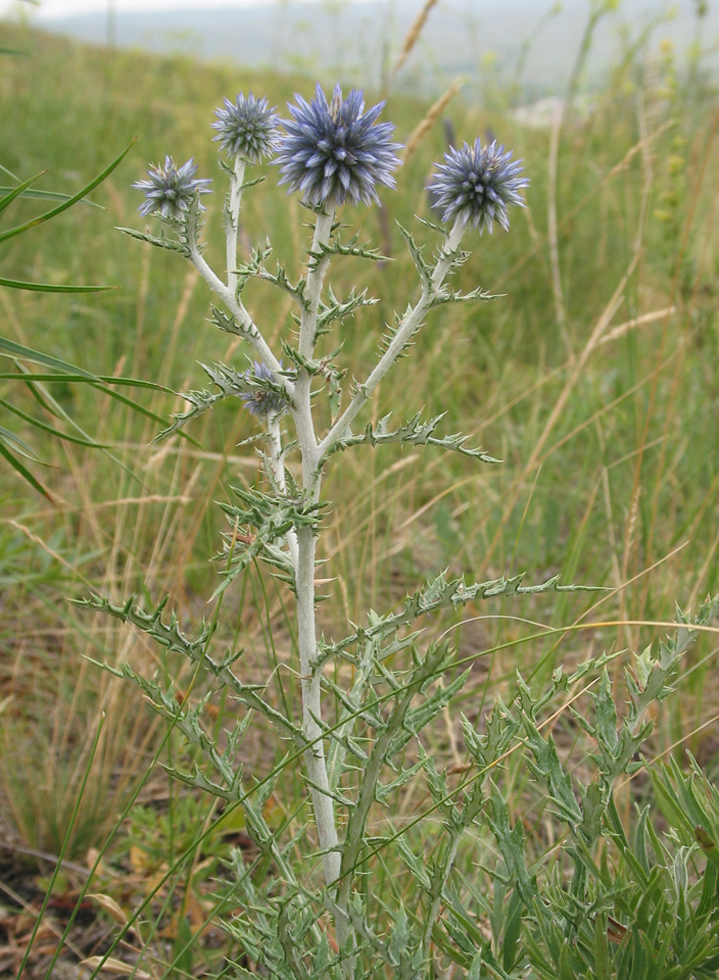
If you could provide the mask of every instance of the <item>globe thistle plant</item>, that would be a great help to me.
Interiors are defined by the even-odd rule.
[[[470,224],[482,233],[485,227],[492,234],[494,220],[498,222],[506,231],[509,227],[508,206],[513,205],[525,206],[519,191],[529,184],[529,180],[521,176],[522,170],[521,161],[512,161],[512,151],[504,153],[504,145],[498,146],[496,140],[484,147],[478,137],[472,147],[466,141],[460,149],[452,148],[445,154],[443,165],[437,165],[433,183],[429,188],[437,194],[437,206],[445,209],[441,220],[448,222],[458,218],[464,225]]]
[[[298,95],[279,136],[267,100],[241,94],[218,110],[212,126],[228,155],[224,269],[214,269],[202,244],[195,208],[209,181],[196,179],[192,159],[179,170],[169,157],[134,186],[146,193],[141,213],[185,219],[175,241],[130,230],[132,236],[186,256],[216,296],[213,324],[251,349],[250,366],[202,365],[214,388],[185,393],[189,407],[160,436],[168,437],[223,400],[235,398],[256,418],[264,482],[260,488],[240,486],[221,505],[231,525],[214,600],[262,561],[293,594],[286,666],[295,680],[283,689],[279,669],[265,680],[247,674],[236,644],[217,655],[212,647],[221,609],[196,640],[162,619],[164,604],[147,613],[132,600],[120,606],[97,597],[90,604],[132,624],[206,672],[212,689],[225,688],[240,712],[235,730],[218,737],[203,727],[202,712],[173,691],[123,668],[151,702],[195,747],[200,760],[192,772],[172,770],[180,779],[242,809],[244,824],[272,873],[264,877],[237,863],[238,905],[244,910],[226,926],[261,973],[283,980],[360,980],[370,974],[424,980],[437,974],[440,955],[462,967],[462,976],[518,976],[502,946],[507,969],[493,967],[493,947],[461,912],[454,867],[464,833],[475,837],[481,823],[498,833],[505,867],[525,867],[493,783],[490,796],[483,781],[518,744],[545,753],[532,710],[523,724],[503,707],[482,735],[464,718],[464,740],[477,772],[463,784],[459,803],[419,737],[466,683],[448,642],[427,642],[414,624],[421,615],[498,597],[564,590],[555,579],[525,588],[519,576],[471,584],[441,575],[386,615],[374,612],[338,640],[328,640],[317,626],[319,543],[323,530],[325,473],[347,451],[391,444],[458,452],[482,464],[499,462],[457,434],[441,434],[442,415],[423,421],[419,413],[396,423],[379,413],[373,423],[361,418],[398,360],[410,351],[436,307],[493,298],[479,288],[464,292],[450,284],[469,256],[461,243],[470,226],[491,232],[495,221],[507,230],[509,207],[523,204],[521,192],[529,183],[519,162],[495,142],[452,148],[435,168],[433,183],[448,228],[422,222],[421,236],[439,234],[435,251],[401,227],[418,278],[412,300],[391,319],[370,370],[350,371],[341,337],[330,345],[326,336],[378,301],[363,291],[331,283],[331,265],[336,256],[375,260],[378,255],[334,221],[337,206],[377,202],[379,187],[394,188],[397,160],[392,123],[378,121],[384,102],[366,111],[361,90],[344,97],[338,85],[329,103],[319,84],[310,103]],[[300,262],[275,262],[269,240],[238,262],[238,240],[243,194],[257,182],[244,180],[245,170],[273,151],[283,184],[314,208],[312,237]],[[412,779],[422,778],[436,805],[428,810],[441,837],[430,866],[404,841],[401,857],[423,895],[411,917],[388,889],[380,901],[369,885],[375,854],[394,845],[398,835],[378,836],[379,809]],[[302,765],[309,818],[289,843],[290,821],[277,830],[265,820],[264,809],[286,764]],[[262,716],[282,741],[284,759],[268,777],[245,773],[237,753],[253,716]],[[250,279],[261,289],[278,289],[293,311],[278,324],[245,306]],[[583,834],[579,795],[568,803],[565,791],[559,804]],[[554,674],[557,695],[575,684],[560,671]],[[528,891],[530,919],[545,907]],[[519,886],[509,908],[525,898]],[[530,703],[525,688],[517,710]]]
[[[210,125],[219,132],[213,139],[220,142],[231,158],[244,157],[249,163],[258,164],[262,157],[271,155],[279,121],[279,118],[269,106],[267,98],[258,99],[250,92],[248,96],[238,93],[234,102],[224,97],[224,106],[215,109],[217,120]]]
[[[280,167],[282,175],[280,183],[289,185],[289,191],[301,191],[306,202],[316,207],[332,208],[336,205],[378,202],[377,185],[394,188],[395,182],[392,172],[400,163],[395,154],[400,145],[392,142],[393,124],[376,122],[385,103],[381,102],[365,113],[363,91],[353,89],[344,101],[340,85],[336,86],[329,104],[319,83],[313,100],[308,103],[299,95],[295,95],[296,105],[288,105],[292,119],[282,123],[286,133],[279,138],[276,162]]]
[[[248,509],[228,510],[236,523],[266,528],[258,538],[267,550],[255,552],[281,571],[295,593],[297,605],[297,642],[302,705],[301,729],[294,733],[311,751],[303,752],[326,884],[335,913],[338,942],[353,956],[360,938],[351,923],[352,873],[339,882],[342,867],[355,868],[361,836],[355,831],[343,842],[335,812],[336,794],[325,752],[323,733],[323,662],[316,624],[315,570],[323,471],[332,454],[362,442],[394,441],[445,446],[489,462],[495,460],[478,450],[464,449],[462,436],[434,437],[433,432],[441,417],[424,426],[417,416],[394,434],[387,431],[385,418],[375,434],[370,425],[363,436],[354,433],[352,426],[389,370],[408,349],[433,307],[439,304],[489,298],[478,289],[468,294],[449,292],[445,281],[467,257],[459,248],[468,221],[481,226],[496,220],[506,226],[506,205],[522,202],[517,190],[528,183],[502,150],[465,147],[437,168],[436,178],[447,216],[458,218],[443,239],[433,266],[428,265],[408,231],[403,230],[420,277],[421,295],[399,318],[366,380],[354,384],[347,404],[341,409],[343,367],[335,363],[341,345],[330,356],[318,357],[316,344],[332,323],[375,301],[354,292],[343,302],[323,284],[334,254],[373,258],[373,251],[340,240],[340,226],[334,219],[336,206],[378,202],[378,187],[394,187],[399,145],[392,142],[393,124],[378,121],[384,102],[366,111],[362,92],[353,89],[345,99],[338,84],[329,103],[319,84],[310,103],[297,94],[282,135],[273,137],[274,118],[265,100],[240,95],[217,111],[216,136],[234,159],[227,173],[230,187],[225,207],[226,279],[209,266],[198,239],[199,223],[188,221],[180,242],[130,233],[188,256],[227,311],[214,310],[214,323],[250,344],[257,359],[245,373],[204,367],[220,394],[192,391],[185,396],[193,407],[163,433],[170,434],[223,398],[236,394],[264,426],[266,471],[275,497],[244,496]],[[237,264],[237,241],[246,167],[274,148],[283,184],[300,193],[317,212],[306,274],[293,283],[280,263],[273,272],[263,264],[272,248],[254,250],[249,262]],[[285,337],[281,350],[291,361],[291,371],[284,370],[264,332],[243,304],[243,289],[251,276],[278,287],[298,304],[296,347]],[[168,156],[165,167],[148,169],[149,180],[133,185],[147,192],[142,212],[171,216],[186,210],[195,193],[203,193],[206,181],[195,181],[192,160],[178,171]],[[319,433],[314,410],[319,378],[325,379],[330,398],[329,427]],[[223,591],[246,565],[241,555],[230,568],[218,592]],[[286,463],[287,453],[296,451],[301,461],[299,485]],[[282,414],[290,416],[295,434],[288,440],[280,424]]]
[[[210,179],[193,177],[197,169],[191,157],[180,169],[176,166],[172,157],[167,155],[164,165],[152,165],[146,170],[149,180],[139,180],[131,186],[145,193],[145,200],[138,209],[142,215],[159,214],[163,219],[180,221],[189,208],[195,196],[210,193],[209,187]]]
[[[238,265],[238,233],[245,172],[269,147],[272,116],[264,99],[227,100],[214,127],[233,160],[222,168],[230,186],[225,205],[226,271],[213,270],[201,248],[197,207],[207,181],[195,179],[192,160],[178,170],[170,157],[135,186],[147,193],[141,212],[167,218],[185,215],[176,240],[128,230],[131,235],[189,258],[219,300],[211,320],[257,357],[246,370],[202,364],[215,390],[186,392],[189,406],[158,438],[167,437],[224,399],[240,399],[258,422],[263,484],[232,487],[220,505],[229,522],[212,620],[191,632],[165,611],[168,596],[149,612],[133,597],[120,604],[95,595],[85,604],[132,625],[172,655],[163,671],[148,679],[124,661],[107,669],[136,683],[157,713],[192,746],[191,766],[166,767],[169,774],[221,800],[227,818],[236,809],[257,856],[231,850],[232,881],[215,910],[236,909],[223,926],[234,942],[225,972],[229,978],[271,977],[275,980],[429,980],[450,973],[465,980],[652,975],[646,964],[668,963],[661,977],[679,976],[690,949],[704,976],[717,976],[717,876],[709,860],[719,816],[702,809],[712,793],[694,794],[696,770],[682,792],[694,807],[669,847],[656,847],[651,876],[645,870],[649,807],[640,813],[635,833],[625,837],[614,801],[614,782],[637,771],[636,756],[650,727],[641,724],[652,698],[663,699],[682,651],[719,611],[719,599],[704,604],[693,622],[677,609],[677,639],[662,643],[658,661],[646,649],[627,672],[630,698],[619,713],[614,707],[608,655],[597,660],[599,686],[586,682],[591,660],[568,674],[559,665],[538,700],[519,674],[515,695],[461,720],[465,764],[444,771],[431,750],[437,734],[427,732],[471,681],[472,668],[450,641],[461,608],[497,598],[576,590],[552,579],[523,587],[521,574],[473,584],[441,573],[384,614],[372,610],[332,640],[317,627],[321,562],[337,560],[316,550],[327,515],[322,489],[326,470],[354,447],[402,446],[461,453],[479,463],[498,463],[461,435],[438,433],[444,414],[422,421],[421,412],[392,424],[388,413],[362,425],[360,414],[380,407],[376,390],[438,306],[494,298],[482,290],[456,291],[448,284],[470,255],[460,247],[468,228],[508,227],[508,210],[529,182],[502,146],[475,143],[449,152],[433,177],[448,228],[424,222],[422,233],[440,234],[434,256],[401,227],[419,280],[412,301],[392,319],[370,371],[349,372],[342,343],[325,345],[326,335],[377,301],[364,291],[326,283],[333,257],[378,258],[333,219],[337,205],[376,202],[378,185],[392,187],[397,160],[389,123],[376,123],[382,104],[365,113],[361,92],[336,89],[330,105],[319,87],[311,104],[298,97],[277,147],[282,180],[314,207],[314,228],[303,271],[295,276],[282,261],[266,265],[273,250],[269,240]],[[233,622],[220,629],[223,593],[262,564],[277,578],[277,615],[282,608],[284,655],[274,649],[272,607],[262,584],[274,669],[258,677],[259,660],[249,668],[238,641],[246,626],[234,605]],[[528,764],[540,786],[540,799],[563,823],[554,876],[528,866],[522,820],[509,816],[524,800],[508,802],[517,766]],[[574,759],[561,759],[552,736],[541,731],[580,696],[590,712],[579,719],[596,752],[592,782],[574,780]],[[294,315],[267,324],[247,311],[244,290],[250,279],[289,298]],[[194,868],[199,845],[211,830],[209,813],[203,827],[96,964],[95,975],[162,885]],[[274,733],[277,751],[255,759],[245,737],[257,719]],[[468,869],[483,866],[495,850],[494,890],[484,895]],[[445,609],[454,623],[433,640],[421,626],[422,618]],[[411,782],[428,804],[416,818],[399,823]],[[181,696],[169,672],[177,657],[184,657],[194,675]],[[220,688],[227,703],[220,725],[206,719],[207,700]],[[174,950],[166,974],[180,967],[204,925]],[[655,782],[670,811],[683,811],[672,784]],[[301,765],[289,807],[280,780]],[[552,697],[563,703],[557,712],[541,720]],[[340,584],[346,602],[355,583],[347,575]],[[504,762],[517,751],[527,755],[505,772]],[[621,879],[622,868],[638,869],[633,882]],[[427,817],[424,834],[406,832]],[[599,855],[611,874],[596,875]],[[191,690],[203,675],[207,693]],[[477,658],[500,648],[478,646]],[[489,937],[477,918],[492,923]],[[401,888],[386,883],[399,873]]]

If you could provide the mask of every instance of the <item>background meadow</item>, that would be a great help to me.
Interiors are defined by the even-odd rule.
[[[387,390],[380,390],[364,420],[409,418],[421,402],[428,417],[445,412],[444,431],[461,431],[503,462],[491,468],[440,450],[360,449],[331,466],[324,497],[332,502],[323,544],[324,633],[339,637],[347,619],[360,623],[370,608],[387,609],[444,568],[478,582],[523,571],[530,585],[560,573],[563,581],[608,587],[607,593],[501,601],[430,621],[427,636],[453,631],[460,655],[475,658],[471,680],[431,734],[433,754],[448,767],[464,764],[459,710],[474,720],[517,670],[542,682],[558,664],[575,664],[606,651],[640,651],[673,620],[675,604],[691,609],[719,588],[719,324],[717,317],[719,163],[715,85],[699,57],[681,62],[661,33],[626,49],[591,92],[583,90],[581,46],[563,118],[538,128],[519,121],[514,109],[522,91],[486,80],[485,99],[469,101],[456,93],[439,112],[390,83],[384,117],[397,123],[397,140],[414,144],[384,209],[346,214],[353,229],[390,257],[378,266],[336,262],[331,279],[338,295],[357,284],[383,300],[343,326],[347,363],[369,363],[385,324],[408,304],[416,280],[394,221],[431,240],[413,216],[432,217],[424,185],[446,146],[442,118],[451,118],[458,140],[495,135],[521,158],[531,182],[525,211],[514,215],[511,232],[482,237],[459,281],[498,294],[492,302],[436,310]],[[0,45],[27,51],[0,63],[0,182],[9,185],[49,169],[36,188],[75,194],[138,137],[119,167],[83,202],[44,225],[0,244],[0,277],[14,280],[114,287],[106,292],[62,296],[0,287],[0,440],[45,489],[39,493],[6,460],[0,469],[0,973],[17,971],[70,821],[74,831],[25,975],[43,977],[93,856],[117,826],[92,892],[72,930],[67,962],[105,951],[114,927],[189,846],[192,855],[147,908],[156,979],[171,961],[176,976],[217,971],[223,939],[210,919],[223,895],[219,859],[228,843],[250,848],[241,819],[223,823],[212,801],[177,789],[152,758],[174,765],[187,753],[182,740],[146,710],[139,693],[97,669],[89,659],[175,676],[180,693],[190,676],[129,630],[91,616],[65,601],[96,589],[118,600],[135,591],[148,606],[169,592],[182,624],[210,616],[222,515],[212,501],[228,499],[230,485],[253,486],[261,474],[250,415],[228,402],[160,445],[151,440],[185,404],[175,393],[205,385],[198,361],[247,365],[243,349],[208,323],[210,296],[202,280],[173,256],[125,238],[115,226],[145,227],[131,183],[143,176],[147,161],[195,159],[202,176],[218,176],[209,124],[223,96],[251,89],[282,108],[296,90],[309,98],[315,82],[305,77],[195,63],[189,59],[96,48],[3,23]],[[287,594],[273,578],[255,568],[226,596],[223,640],[246,646],[246,675],[275,678],[276,697],[291,703],[296,695],[294,635]],[[688,747],[712,777],[719,763],[716,633],[706,633],[685,656],[678,695],[658,711],[651,753],[683,760]],[[243,248],[263,243],[266,232],[294,275],[309,235],[301,207],[287,208],[271,167],[268,180],[245,201]],[[537,855],[552,847],[550,824],[519,766],[515,770],[516,814],[539,829]],[[291,325],[289,303],[253,283],[246,300],[280,336]],[[248,731],[242,751],[260,776],[278,761],[278,748],[260,724]],[[299,820],[300,772],[290,772],[268,805],[271,820]],[[220,267],[221,194],[208,202],[208,255]],[[46,210],[46,201],[22,198],[1,216],[7,228]],[[399,801],[393,820],[408,823],[427,802],[416,786]],[[95,383],[19,352],[14,343],[92,372]],[[577,751],[577,727],[560,715],[554,736],[567,752]],[[233,704],[211,702],[205,711],[218,732]],[[641,778],[626,793],[626,812],[651,791]],[[394,887],[388,866],[376,890]],[[191,842],[216,821],[202,847]]]

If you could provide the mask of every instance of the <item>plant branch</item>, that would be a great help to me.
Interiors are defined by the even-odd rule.
[[[446,238],[431,277],[423,284],[421,297],[416,304],[408,309],[388,346],[364,384],[359,385],[355,394],[348,406],[318,446],[318,467],[340,440],[384,376],[400,355],[409,340],[422,324],[427,313],[434,303],[445,277],[456,257],[465,228],[465,222],[458,218]]]

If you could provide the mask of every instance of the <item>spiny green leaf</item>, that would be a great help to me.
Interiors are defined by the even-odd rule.
[[[487,463],[497,463],[501,461],[479,449],[471,449],[464,446],[469,437],[457,433],[439,438],[433,434],[444,416],[445,412],[425,422],[421,422],[421,412],[419,412],[404,425],[394,431],[389,429],[390,414],[379,420],[375,426],[369,423],[362,434],[346,435],[335,443],[330,452],[340,451],[356,445],[367,444],[374,446],[395,443],[417,445],[431,445],[455,451]]]
[[[508,807],[497,787],[493,784],[491,796],[491,815],[489,822],[501,853],[509,875],[514,879],[520,896],[529,910],[533,911],[535,902],[540,901],[536,878],[529,873],[525,857],[524,835],[520,822],[511,827]]]
[[[179,253],[184,257],[189,257],[190,252],[187,244],[177,240],[169,238],[162,234],[158,236],[154,236],[148,233],[144,233],[132,228],[117,226],[116,230],[136,240],[147,243],[159,248]]]
[[[107,598],[91,592],[88,599],[72,600],[74,605],[107,614],[123,622],[131,624],[151,637],[165,649],[183,654],[193,663],[199,663],[248,708],[260,712],[297,744],[305,744],[300,731],[282,714],[263,700],[259,693],[265,689],[265,685],[244,684],[232,671],[231,666],[239,657],[239,653],[228,652],[218,663],[208,654],[207,647],[216,627],[204,623],[201,632],[193,639],[186,637],[179,627],[178,621],[173,612],[168,625],[161,617],[169,600],[168,595],[148,614],[136,603],[136,597],[132,596],[121,605],[113,603]]]
[[[422,284],[424,288],[429,288],[431,282],[432,268],[427,262],[423,255],[424,246],[418,245],[409,231],[398,222],[397,223],[399,230],[406,242],[412,259],[419,274]]]
[[[232,487],[233,492],[241,504],[219,503],[225,513],[233,530],[223,536],[225,551],[216,557],[227,565],[221,572],[223,580],[215,591],[214,598],[222,594],[234,579],[258,557],[278,570],[290,588],[294,590],[294,566],[285,545],[287,536],[291,530],[306,527],[315,529],[319,526],[322,511],[327,505],[323,502],[316,502],[307,494],[303,492],[294,497],[275,498],[255,490]],[[247,526],[254,528],[251,536],[240,536],[236,533],[238,528]]]
[[[335,655],[359,642],[382,640],[395,633],[402,627],[412,623],[421,616],[445,608],[457,609],[470,602],[501,596],[508,597],[553,592],[597,591],[596,587],[571,585],[565,586],[559,584],[560,576],[554,576],[543,583],[535,586],[522,586],[523,574],[515,576],[466,585],[463,578],[448,580],[443,572],[436,578],[406,598],[400,610],[383,617],[378,617],[366,627],[362,627],[337,643],[325,645],[325,656]]]
[[[337,255],[358,257],[375,261],[391,261],[390,257],[383,255],[379,250],[372,248],[369,244],[357,245],[359,236],[357,233],[344,243],[335,237],[330,243],[319,242],[319,251],[308,250],[310,261],[307,266],[312,270],[323,256],[337,254]]]

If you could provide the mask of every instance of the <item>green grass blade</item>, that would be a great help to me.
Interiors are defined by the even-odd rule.
[[[0,213],[4,210],[18,197],[30,188],[33,183],[40,179],[43,175],[47,173],[47,168],[25,181],[15,188],[0,188],[0,193],[5,194],[0,201]]]
[[[53,888],[59,874],[63,859],[69,843],[74,825],[88,780],[102,730],[105,716],[103,711],[100,717],[92,747],[78,796],[52,876],[42,905],[36,919],[35,924],[17,975],[17,980],[21,979],[45,911],[51,896]]]
[[[134,138],[124,151],[119,155],[92,181],[84,187],[79,192],[49,211],[39,216],[0,234],[0,242],[5,241],[49,220],[67,209],[77,202],[106,179],[109,174],[115,170],[129,152],[136,140]]]
[[[75,429],[88,445],[94,442],[89,435],[62,407],[45,389],[28,381],[27,385],[33,395],[37,400],[48,412],[56,417],[64,420]],[[107,449],[95,444],[107,458],[120,467],[133,480],[137,482],[140,486],[144,486],[142,480],[134,473],[132,469],[115,456]],[[18,368],[23,371],[22,365],[18,363]],[[21,373],[20,379],[24,379]]]
[[[29,348],[0,336],[0,352],[15,358],[27,359],[62,372],[77,375],[89,381],[98,383],[100,379],[95,375],[77,366],[63,360],[33,349]]]
[[[151,410],[146,408],[139,403],[118,392],[111,391],[113,390],[100,381],[93,386],[105,392],[116,400],[130,407],[136,412],[155,422],[165,425],[167,420]],[[196,440],[188,437],[190,442],[195,446],[199,446]]]
[[[50,293],[88,293],[112,290],[118,288],[113,286],[86,286],[58,285],[39,283],[26,282],[0,278],[0,286],[18,289]]]
[[[10,357],[31,361],[56,370],[62,373],[63,377],[52,376],[48,379],[42,378],[37,380],[66,381],[71,380],[81,383],[89,383],[109,396],[131,408],[136,412],[161,425],[166,425],[166,419],[130,398],[113,389],[113,385],[135,386],[176,394],[173,390],[155,383],[132,379],[95,375],[74,364],[17,343],[0,336],[0,353]],[[188,441],[195,446],[200,445],[193,438],[183,434]],[[31,374],[23,374],[23,380],[34,380]],[[19,379],[18,374],[0,376]]]
[[[75,380],[101,385],[105,384],[141,387],[164,392],[168,394],[177,394],[174,390],[154,382],[138,379],[100,375],[96,375],[76,365],[40,351],[28,347],[0,336],[0,354],[4,354],[15,359],[29,360],[60,372],[65,376],[60,378],[55,375],[46,375],[33,378],[28,374],[24,376],[36,380],[62,381]],[[2,374],[1,378],[16,378],[17,374]]]
[[[53,499],[50,493],[17,458],[6,446],[1,438],[0,440],[0,453],[10,464],[17,473],[39,493],[52,503],[54,503]]]
[[[48,433],[57,438],[92,448],[105,449],[111,448],[110,444],[102,444],[88,438],[77,437],[61,431],[37,419],[29,414],[24,412],[16,406],[4,399],[0,398],[0,404],[19,417],[34,427]]]
[[[63,202],[69,200],[71,195],[60,192],[41,190],[33,188],[24,190],[19,194],[14,194],[25,199],[29,199],[44,200],[56,202]],[[92,201],[89,199],[81,199],[78,203],[105,211],[104,206]],[[21,189],[7,186],[0,186],[0,195],[6,195]],[[39,176],[47,172],[47,170],[42,172]],[[32,181],[37,178],[31,178]]]
[[[21,438],[11,431],[0,425],[0,439],[8,443],[12,443],[22,456],[36,463],[41,463],[40,458],[34,452],[30,446]]]
[[[99,382],[110,385],[145,388],[162,392],[172,395],[177,394],[174,390],[163,385],[145,380],[107,375],[99,375],[95,378],[88,378],[82,375],[65,374],[61,375],[56,374],[24,373],[23,380],[52,383],[65,383],[69,382],[95,384]],[[14,372],[0,372],[0,380],[18,380],[18,374]]]

